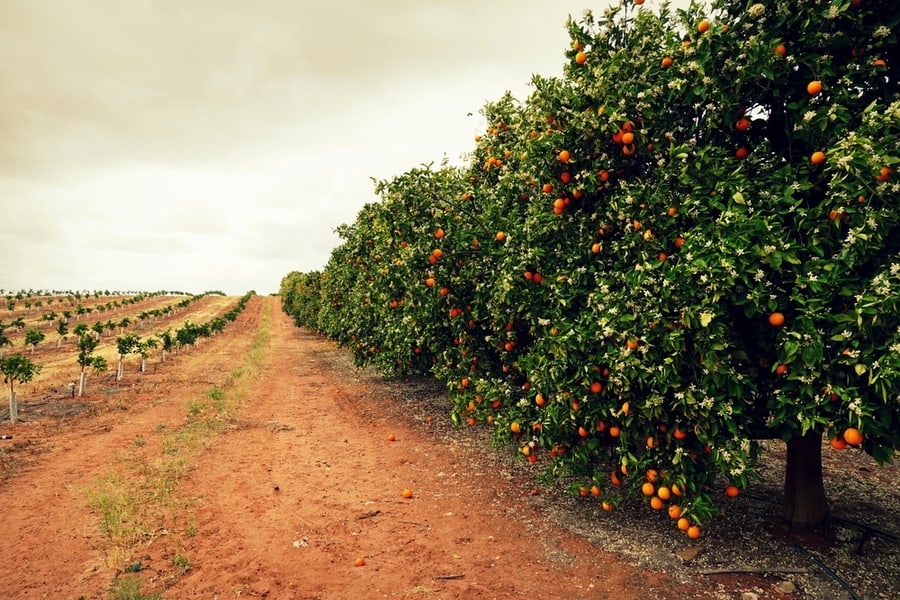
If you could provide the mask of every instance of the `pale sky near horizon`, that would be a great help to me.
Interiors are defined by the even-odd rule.
[[[484,128],[480,108],[509,90],[524,100],[532,75],[561,76],[569,41],[565,26],[568,15],[579,19],[586,8],[600,13],[608,3],[567,0],[424,1],[182,0],[0,0],[0,259],[0,289],[158,291],[274,292],[287,272],[321,269],[339,240],[333,229],[353,220],[364,204],[377,200],[372,179],[389,179],[424,163],[439,163],[445,157],[457,165],[474,147],[473,136]]]

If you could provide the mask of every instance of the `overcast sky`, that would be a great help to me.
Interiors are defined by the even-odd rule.
[[[321,269],[338,242],[334,227],[353,221],[361,206],[376,199],[372,179],[388,179],[424,163],[439,163],[444,156],[455,163],[474,148],[473,136],[485,127],[479,109],[508,90],[524,100],[532,74],[561,75],[569,42],[565,27],[567,16],[580,17],[587,7],[600,12],[609,0],[594,3],[572,0],[244,0],[0,0],[0,289],[177,290],[273,293],[287,272]]]

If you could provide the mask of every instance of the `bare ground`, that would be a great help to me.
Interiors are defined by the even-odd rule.
[[[7,598],[122,598],[129,582],[165,598],[722,598],[897,598],[900,594],[897,466],[880,469],[859,452],[825,453],[835,527],[823,535],[795,537],[777,528],[783,449],[772,443],[763,480],[739,498],[723,502],[720,514],[693,543],[662,517],[636,504],[608,514],[588,499],[576,499],[535,480],[536,467],[489,446],[487,429],[452,427],[445,394],[429,380],[386,382],[370,371],[353,369],[346,354],[329,342],[294,327],[274,298],[256,297],[224,334],[119,385],[107,380],[94,395],[67,399],[65,391],[20,401],[24,424],[0,427],[0,464],[0,502],[3,506],[0,596]],[[132,506],[119,530],[111,526],[111,506]],[[129,501],[115,505],[111,491],[127,491]],[[744,568],[751,573],[707,573]]]

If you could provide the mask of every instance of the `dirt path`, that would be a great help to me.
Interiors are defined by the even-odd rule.
[[[563,503],[552,491],[537,486],[526,468],[513,467],[486,446],[486,432],[453,430],[444,412],[427,398],[441,397],[422,382],[388,383],[352,368],[346,353],[326,341],[294,327],[274,297],[255,297],[224,333],[142,375],[135,384],[94,400],[104,407],[91,417],[54,421],[48,417],[11,428],[0,426],[0,434],[14,435],[0,447],[0,465],[8,474],[0,489],[0,540],[0,597],[5,598],[185,598],[618,598],[740,598],[742,590],[758,590],[760,598],[791,598],[773,589],[779,579],[746,576],[699,579],[687,574],[666,535],[593,515],[599,509]],[[756,561],[760,556],[747,538],[739,542]],[[637,548],[642,558],[623,560],[627,546]],[[785,554],[776,541],[762,541],[776,556]],[[710,538],[707,555],[721,542]]]
[[[161,589],[165,598],[335,598],[410,597],[471,598],[554,597],[685,598],[662,574],[630,568],[581,539],[550,525],[531,501],[529,493],[496,472],[473,471],[466,457],[411,422],[398,424],[385,417],[391,399],[372,392],[349,368],[343,374],[334,370],[342,359],[331,344],[296,329],[273,298],[255,298],[229,332],[209,342],[212,346],[181,357],[177,368],[161,374],[157,393],[128,399],[128,410],[110,412],[45,439],[28,438],[40,429],[27,423],[11,430],[17,443],[43,448],[40,459],[0,487],[3,516],[0,537],[11,542],[0,545],[0,595],[7,598],[104,598],[126,562],[135,567],[139,561],[144,594]],[[103,480],[138,477],[166,454],[164,436],[183,426],[191,405],[214,387],[249,400],[205,450],[195,455],[172,495],[153,509],[159,513],[160,526],[137,537],[128,557],[104,529],[102,511],[88,504]],[[242,388],[240,382],[254,334],[261,328],[269,333],[258,350],[258,374]],[[411,500],[400,496],[405,487],[414,491]],[[358,558],[365,558],[366,566],[353,566]]]
[[[185,493],[196,497],[198,534],[186,542],[185,554],[197,557],[195,565],[170,587],[166,595],[173,598],[258,596],[280,598],[464,597],[475,598],[611,596],[645,598],[647,589],[659,588],[660,577],[617,566],[613,559],[582,541],[546,524],[524,495],[494,473],[475,473],[451,450],[414,428],[377,416],[391,398],[373,396],[348,374],[333,373],[334,346],[299,330],[273,305],[268,354],[258,381],[252,387],[251,402],[234,428],[217,440],[182,485]],[[401,490],[412,489],[414,498],[404,500]],[[365,567],[354,567],[357,558],[365,558]]]

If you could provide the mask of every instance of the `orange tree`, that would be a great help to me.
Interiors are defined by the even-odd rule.
[[[431,369],[450,389],[458,422],[491,423],[498,441],[513,442],[533,463],[546,455],[546,473],[569,480],[573,492],[596,495],[610,510],[630,492],[668,513],[693,537],[712,513],[720,490],[734,496],[751,481],[760,438],[781,437],[787,444],[784,519],[794,527],[815,527],[829,516],[821,472],[822,435],[837,449],[857,445],[880,461],[891,460],[900,442],[900,257],[900,210],[895,173],[900,110],[897,82],[897,17],[886,2],[853,0],[825,6],[721,2],[676,11],[639,9],[630,2],[568,24],[572,42],[562,78],[534,78],[534,92],[521,105],[508,96],[483,108],[487,123],[465,171],[418,169],[377,186],[383,202],[365,207],[321,275],[317,327],[354,349],[359,362],[373,361],[393,374]]]

